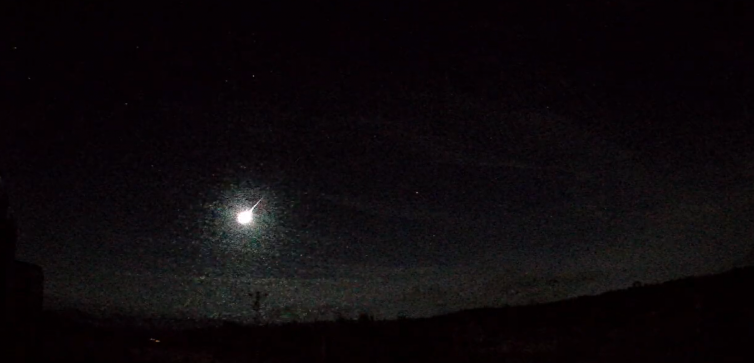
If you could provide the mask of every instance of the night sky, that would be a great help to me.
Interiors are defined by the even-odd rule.
[[[754,95],[752,7],[744,1],[578,1],[526,2],[482,8],[451,1],[254,2],[242,8],[169,2],[142,7],[130,5],[3,5],[1,28],[2,102],[0,109],[0,165],[21,230],[17,257],[45,268],[47,305],[113,313],[175,315],[245,319],[251,315],[250,291],[267,291],[267,319],[279,319],[286,310],[302,319],[337,313],[369,312],[377,317],[425,316],[467,308],[546,301],[628,287],[635,281],[652,282],[724,270],[754,261]],[[236,213],[259,201],[252,224],[243,226],[235,221]]]

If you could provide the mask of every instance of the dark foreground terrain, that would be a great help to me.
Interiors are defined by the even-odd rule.
[[[359,320],[257,327],[230,324],[195,329],[119,328],[98,326],[55,312],[46,313],[36,351],[38,361],[49,362],[324,362],[601,362],[754,362],[754,293],[754,268],[743,268],[717,275],[688,278],[657,285],[650,285],[554,303],[531,306],[473,310],[427,319],[403,319],[392,321]]]

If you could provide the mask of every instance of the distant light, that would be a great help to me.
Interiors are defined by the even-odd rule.
[[[245,210],[247,211],[240,212],[237,216],[237,220],[239,224],[245,225],[251,223],[253,219],[253,214],[251,210]]]

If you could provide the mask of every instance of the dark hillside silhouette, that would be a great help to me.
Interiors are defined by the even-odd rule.
[[[40,362],[80,361],[126,361],[131,362],[174,361],[203,362],[207,360],[265,362],[321,361],[344,362],[418,360],[440,362],[482,362],[505,361],[528,362],[662,362],[673,361],[696,362],[737,362],[754,357],[749,344],[754,335],[754,296],[748,292],[754,284],[754,267],[733,270],[722,274],[686,278],[659,284],[649,284],[603,294],[538,305],[470,310],[433,318],[375,321],[365,315],[359,320],[317,323],[247,326],[233,323],[185,329],[133,327],[111,325],[82,313],[50,312],[46,314]]]
[[[2,292],[3,306],[2,329],[3,335],[7,337],[6,344],[10,349],[3,351],[3,361],[8,360],[15,362],[24,361],[33,348],[30,344],[36,339],[37,325],[43,305],[42,301],[43,291],[43,271],[39,266],[29,263],[16,260],[16,246],[18,235],[16,222],[10,207],[10,198],[8,194],[2,177],[0,177],[0,245],[2,245]]]

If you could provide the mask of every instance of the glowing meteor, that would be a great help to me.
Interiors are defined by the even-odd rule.
[[[261,201],[263,199],[261,199],[255,203],[250,209],[240,212],[237,216],[237,222],[243,225],[251,224],[249,223],[253,222],[253,212],[256,207]]]
[[[243,211],[238,214],[237,219],[238,223],[245,225],[250,223],[253,219],[253,215],[251,211]]]

